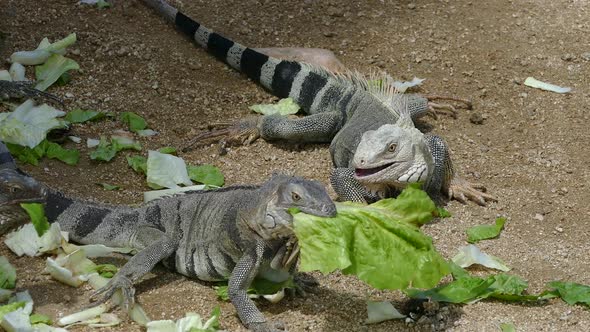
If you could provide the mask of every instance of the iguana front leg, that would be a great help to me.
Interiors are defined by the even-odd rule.
[[[198,143],[215,138],[227,136],[230,142],[238,141],[244,144],[248,144],[260,137],[268,141],[277,140],[282,140],[300,143],[325,143],[330,142],[342,126],[344,121],[342,113],[333,111],[334,112],[323,112],[294,119],[278,115],[268,115],[258,118],[239,121],[235,124],[223,129],[202,133],[198,135],[189,142],[183,151],[187,150]]]
[[[146,274],[152,270],[157,263],[173,254],[177,250],[179,242],[179,237],[167,234],[153,228],[146,227],[139,230],[136,242],[148,244],[125,264],[104,287],[92,294],[91,298],[95,298],[100,295],[103,295],[92,306],[108,301],[116,291],[120,289],[122,291],[123,299],[122,307],[126,310],[132,307],[134,300],[134,289],[133,284]]]
[[[429,149],[433,157],[434,163],[434,170],[424,189],[438,202],[440,194],[446,194],[449,199],[455,199],[463,203],[467,203],[467,200],[471,200],[482,206],[489,201],[498,201],[495,197],[485,193],[485,186],[478,184],[473,184],[461,178],[456,175],[451,161],[448,148],[445,142],[439,136],[433,135],[425,135]]]
[[[253,301],[248,297],[247,290],[258,273],[260,267],[264,260],[266,245],[261,241],[257,241],[255,250],[245,254],[239,259],[234,268],[228,282],[228,295],[232,303],[236,309],[238,315],[243,324],[250,330],[258,332],[270,332],[281,331],[270,324],[269,324],[262,313],[258,309]]]
[[[334,168],[331,173],[330,180],[332,187],[337,194],[340,200],[365,203],[371,203],[380,199],[379,195],[372,193],[354,177],[354,168]]]

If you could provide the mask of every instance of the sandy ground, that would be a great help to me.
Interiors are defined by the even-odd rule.
[[[184,1],[184,11],[200,22],[244,44],[260,47],[318,47],[333,50],[346,66],[365,72],[383,69],[399,79],[426,78],[420,92],[427,94],[449,94],[473,99],[473,111],[460,111],[457,119],[443,116],[436,120],[424,119],[423,127],[444,137],[451,147],[456,168],[465,179],[483,183],[500,201],[486,207],[450,202],[447,207],[454,217],[425,227],[444,256],[451,257],[466,240],[465,230],[473,225],[492,222],[499,215],[509,219],[501,238],[479,244],[484,251],[502,258],[516,273],[530,282],[530,292],[540,292],[548,281],[564,280],[590,284],[588,178],[588,118],[590,63],[589,0],[415,1],[239,1],[211,1]],[[141,114],[160,135],[141,140],[145,150],[168,146],[182,147],[205,123],[238,119],[249,115],[248,105],[276,100],[265,91],[194,46],[138,1],[118,1],[113,9],[100,10],[71,1],[0,0],[0,58],[5,59],[14,51],[33,49],[44,36],[54,40],[76,31],[79,40],[68,53],[82,68],[68,85],[49,89],[65,99],[67,111],[79,107],[111,112],[133,111]],[[336,275],[317,276],[322,286],[320,292],[307,298],[288,299],[276,305],[259,304],[267,317],[285,322],[291,331],[423,331],[446,329],[453,331],[499,331],[500,322],[513,322],[519,331],[590,331],[590,311],[579,306],[570,306],[557,299],[535,306],[486,301],[471,305],[441,309],[422,325],[395,321],[364,327],[366,298],[404,301],[400,292],[376,292],[354,278]],[[270,144],[260,140],[249,147],[234,147],[221,157],[215,145],[180,154],[190,164],[211,163],[223,169],[227,184],[261,182],[275,170],[286,170],[328,183],[330,160],[326,145]],[[140,202],[146,181],[127,166],[123,153],[110,163],[92,162],[84,145],[66,144],[82,151],[81,163],[74,167],[52,160],[44,160],[39,167],[22,166],[35,177],[74,196],[124,204]],[[219,303],[211,286],[160,269],[138,285],[138,299],[153,319],[178,318],[191,310],[206,316],[216,306],[222,306],[222,326],[231,331],[243,330],[230,303]],[[0,249],[18,268],[19,289],[30,289],[38,311],[56,318],[85,306],[90,290],[69,288],[41,274],[44,264],[43,258],[17,258],[4,248]],[[97,138],[123,126],[115,120],[74,126],[71,134],[84,138]],[[568,96],[528,88],[522,84],[528,75],[574,89]],[[106,182],[123,186],[121,191],[104,191],[96,182]],[[138,326],[127,322],[111,331],[140,331]],[[484,119],[482,124],[473,123],[478,116]]]

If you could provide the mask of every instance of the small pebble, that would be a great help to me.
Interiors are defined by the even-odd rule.
[[[416,4],[414,3],[409,3],[407,6],[408,9],[412,9],[412,10],[416,8]]]

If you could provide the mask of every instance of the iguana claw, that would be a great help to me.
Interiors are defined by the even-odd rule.
[[[283,322],[279,321],[274,321],[276,322],[255,322],[248,324],[248,329],[254,332],[281,332],[285,331],[285,325]]]
[[[443,104],[435,103],[434,100],[438,100],[453,101],[463,103],[468,110],[472,109],[472,103],[470,100],[461,98],[444,96],[434,95],[428,95],[424,97],[428,99],[428,110],[427,114],[431,116],[435,119],[439,119],[437,113],[449,113],[453,118],[457,118],[457,111],[455,107],[451,104]]]
[[[490,201],[497,202],[497,199],[493,196],[485,193],[486,189],[483,185],[475,183],[471,183],[467,181],[460,178],[454,178],[449,186],[447,195],[451,199],[455,199],[463,203],[467,203],[467,199],[473,201],[479,205],[484,206]]]
[[[297,295],[301,297],[306,297],[308,293],[317,293],[319,284],[317,280],[312,276],[305,274],[299,274],[293,276],[293,281],[295,285],[294,289],[286,289],[292,293],[288,295]]]
[[[114,295],[117,290],[121,289],[122,300],[120,304],[122,308],[127,311],[134,306],[134,300],[135,290],[133,286],[133,282],[128,278],[120,274],[116,274],[105,286],[97,290],[91,294],[90,298],[94,299],[100,296],[100,298],[91,304],[89,307],[91,307],[107,302]]]
[[[219,139],[219,141],[226,141],[230,143],[234,143],[236,142],[243,145],[248,145],[250,144],[260,137],[260,131],[258,128],[258,124],[261,118],[258,117],[242,120],[236,123],[217,123],[208,127],[212,128],[216,128],[216,129],[200,133],[191,140],[182,150],[185,152],[189,150],[194,146],[212,139]],[[226,139],[220,138],[222,137],[226,137]]]

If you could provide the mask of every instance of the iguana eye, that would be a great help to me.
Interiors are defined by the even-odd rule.
[[[9,192],[11,193],[15,193],[17,192],[19,188],[14,186],[10,186],[9,188]]]
[[[291,193],[293,201],[299,201],[301,199],[300,195],[295,192],[292,192],[292,195]]]
[[[388,146],[388,151],[390,152],[394,152],[396,149],[397,145],[393,143]]]

